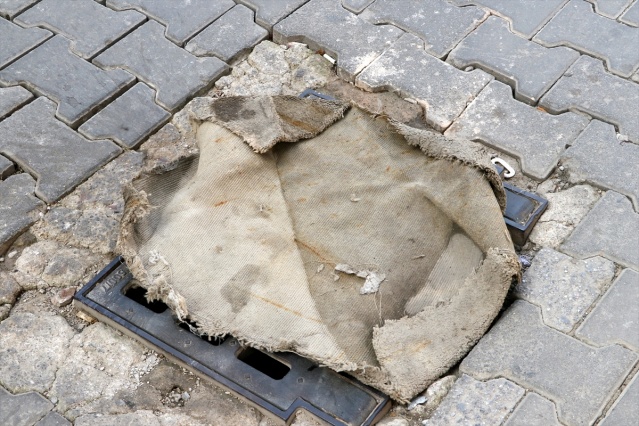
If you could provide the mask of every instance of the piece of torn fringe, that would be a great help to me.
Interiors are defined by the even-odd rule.
[[[436,133],[385,120],[339,102],[278,96],[250,98],[197,99],[174,119],[185,138],[197,138],[199,157],[181,161],[173,170],[145,174],[126,192],[127,203],[118,246],[134,275],[148,291],[149,296],[164,300],[180,318],[196,322],[200,331],[209,335],[231,334],[244,343],[271,351],[292,351],[334,369],[347,372],[405,403],[457,363],[485,332],[500,309],[512,279],[519,276],[519,263],[502,217],[505,195],[488,155],[477,143],[448,139]]]

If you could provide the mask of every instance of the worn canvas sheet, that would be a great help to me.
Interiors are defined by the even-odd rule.
[[[501,214],[504,196],[500,181],[481,146],[470,142],[449,140],[436,133],[411,128],[336,102],[280,97],[212,99],[196,122],[199,157],[181,162],[173,171],[141,177],[130,191],[119,246],[133,272],[153,297],[164,299],[181,318],[197,322],[200,332],[212,335],[231,334],[247,344],[272,351],[293,351],[337,370],[343,370],[405,402],[454,365],[484,333],[499,310],[507,290],[520,268]]]

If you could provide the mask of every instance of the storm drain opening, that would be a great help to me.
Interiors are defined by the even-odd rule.
[[[266,375],[275,380],[281,380],[289,373],[290,367],[269,355],[261,351],[251,347],[246,347],[239,350],[236,357],[241,361]]]
[[[159,300],[148,301],[146,295],[147,297],[147,291],[148,290],[136,283],[133,283],[124,290],[124,295],[128,298],[147,308],[148,309],[157,314],[160,314],[166,311],[168,307],[165,303]]]
[[[213,346],[218,346],[224,343],[227,339],[229,335],[219,336],[211,336],[203,334],[198,334],[196,331],[198,328],[197,324],[187,319],[186,320],[178,321],[180,328],[189,332],[197,336],[201,339],[205,341]]]

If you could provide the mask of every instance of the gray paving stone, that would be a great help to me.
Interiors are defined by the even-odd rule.
[[[614,190],[630,197],[636,209],[639,210],[639,175],[636,170],[639,163],[639,145],[632,143],[619,141],[614,126],[597,120],[592,120],[588,126],[562,156],[562,164],[568,172],[569,180],[574,183],[587,182],[602,188]]]
[[[245,6],[237,5],[227,12],[221,17],[188,42],[185,49],[197,56],[215,56],[228,63],[233,63],[244,56],[256,45],[269,36],[268,30],[254,23],[254,12]]]
[[[611,283],[615,273],[615,267],[614,263],[601,257],[595,257],[584,260],[578,260],[549,248],[544,248],[537,253],[529,269],[525,272],[522,281],[515,287],[515,295],[540,307],[544,324],[564,332],[569,332],[583,316],[587,310],[607,286]]]
[[[54,412],[50,412],[43,418],[39,422],[34,425],[36,426],[71,426],[70,422],[59,414]]]
[[[273,26],[288,16],[310,0],[236,0],[236,2],[244,5],[250,8],[256,12],[256,21],[257,23],[272,32]]]
[[[515,99],[534,105],[549,88],[556,82],[579,56],[578,52],[565,47],[548,49],[510,32],[508,22],[495,16],[491,16],[459,44],[455,48],[447,57],[448,62],[461,69],[471,66],[478,67],[496,76],[497,79],[515,88]]]
[[[6,179],[8,176],[12,175],[15,171],[15,164],[5,157],[1,155],[0,156],[0,181]]]
[[[511,416],[509,417],[504,426],[561,426],[557,418],[555,406],[552,402],[542,397],[535,393],[528,393],[517,407]]]
[[[586,0],[593,3],[595,11],[599,14],[614,19],[618,17],[634,0]]]
[[[624,390],[620,397],[604,419],[600,424],[602,426],[609,426],[632,425],[636,423],[639,418],[639,404],[636,403],[639,399],[639,376],[635,375],[634,379],[631,382]]]
[[[577,331],[577,336],[597,345],[622,344],[639,353],[639,273],[630,269],[625,269],[615,281],[609,290]]]
[[[33,392],[25,393],[16,395],[12,395],[0,386],[0,424],[15,426],[31,426],[42,418],[53,408],[53,404],[45,398],[37,393]]]
[[[626,136],[635,143],[639,143],[639,98],[639,85],[605,72],[601,61],[587,56],[581,56],[571,67],[568,71],[541,100],[539,104],[552,113],[559,113],[569,110],[575,110],[584,112],[606,122],[614,124],[618,127],[620,133]]]
[[[445,398],[430,418],[422,424],[429,426],[468,425],[500,425],[525,394],[524,389],[505,379],[501,378],[484,382],[476,380],[468,375],[462,375],[455,383]]]
[[[188,99],[209,87],[220,76],[228,71],[228,66],[217,58],[198,58],[194,56],[165,39],[163,34],[164,28],[156,22],[150,20],[93,60],[93,62],[102,67],[120,67],[128,70],[157,91],[156,100],[160,105],[173,112],[186,103]]]
[[[49,31],[38,28],[33,28],[25,29],[0,17],[0,34],[2,34],[3,39],[0,45],[0,69],[9,63],[38,45],[44,41],[53,34]]]
[[[633,28],[595,13],[591,5],[582,0],[571,0],[532,40],[549,47],[564,45],[604,60],[609,71],[624,77],[630,77],[639,66],[639,28]]]
[[[344,9],[339,0],[312,0],[306,4],[279,23],[273,27],[273,39],[275,43],[300,42],[305,43],[315,50],[324,49],[328,54],[337,59],[338,73],[346,80],[353,81],[356,75],[372,62],[388,47],[404,33],[400,30],[391,26],[376,26],[365,21]]]
[[[218,18],[236,4],[231,0],[217,0],[213,1],[207,0],[107,0],[105,5],[116,10],[135,9],[144,13],[162,24],[166,27],[166,38],[181,46],[190,38]]]
[[[22,106],[34,97],[28,90],[27,90],[20,86],[13,86],[15,87],[0,88],[0,120]]]
[[[632,26],[639,27],[639,2],[635,1],[635,3],[620,17],[620,21]]]
[[[102,166],[123,151],[110,141],[96,141],[90,142],[54,118],[55,104],[46,98],[42,97],[37,99],[0,123],[0,152],[11,158],[21,167],[38,178],[35,194],[48,203],[56,201],[86,179]]]
[[[0,270],[0,305],[10,305],[14,304],[16,300],[22,291],[21,287],[9,273]],[[32,189],[35,183],[33,182]],[[0,192],[1,190],[1,184],[0,185]]]
[[[442,58],[469,33],[474,29],[485,19],[488,14],[485,10],[472,6],[462,8],[456,7],[444,0],[433,0],[426,2],[419,0],[377,0],[359,16],[375,24],[392,24],[421,38],[425,43],[425,50],[438,58]]]
[[[132,88],[78,128],[78,132],[90,139],[101,139],[108,138],[112,139],[121,145],[128,148],[135,148],[139,143],[156,130],[172,116],[154,102],[155,91],[143,83],[138,83]]]
[[[614,392],[625,379],[637,360],[637,354],[618,345],[594,348],[542,324],[539,308],[518,299],[507,311],[461,363],[460,370],[481,380],[502,377],[512,381],[549,399],[556,404],[559,420],[568,425],[590,425],[601,412]]]
[[[25,84],[35,91],[50,98],[58,103],[56,116],[69,125],[74,126],[86,115],[107,101],[134,81],[134,77],[122,70],[102,70],[90,63],[83,60],[69,50],[69,41],[62,36],[57,35],[6,68],[0,71],[0,81],[8,85]]]
[[[496,15],[508,20],[511,24],[511,28],[513,32],[520,34],[527,38],[531,38],[536,33],[563,7],[567,0],[545,0],[541,1],[519,0],[451,0],[452,3],[461,6],[471,4],[482,6],[490,10]]]
[[[15,239],[19,235],[38,219],[40,213],[44,208],[44,203],[34,196],[35,185],[35,181],[29,174],[23,173],[10,176],[5,180],[0,182],[0,256],[4,253]]]
[[[90,59],[114,41],[118,39],[145,20],[146,16],[135,11],[117,12],[101,5],[93,0],[43,0],[17,17],[15,22],[25,27],[43,26],[71,40],[71,50],[83,58]]]
[[[566,241],[561,247],[562,251],[577,257],[584,258],[600,255],[628,267],[639,270],[639,225],[639,214],[633,211],[632,204],[628,198],[613,191],[607,191],[591,211],[575,229]]]
[[[348,10],[354,13],[358,14],[362,12],[368,6],[376,0],[341,0],[343,7]]]
[[[588,124],[588,118],[582,115],[571,113],[552,115],[515,100],[510,87],[500,82],[493,81],[485,88],[446,132],[446,135],[481,141],[485,144],[502,151],[519,159],[523,173],[535,179],[542,180],[551,174],[567,144],[571,143]]]
[[[481,70],[475,70],[469,73],[461,71],[448,64],[433,57],[424,50],[422,40],[411,34],[405,34],[394,44],[361,73],[357,77],[355,86],[371,91],[393,90],[402,96],[416,99],[426,110],[426,121],[440,131],[445,130],[488,83],[493,78]]]
[[[40,0],[0,0],[0,16],[8,19],[12,19],[16,15],[22,11],[29,7],[35,3]]]

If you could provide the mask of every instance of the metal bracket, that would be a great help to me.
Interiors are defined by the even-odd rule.
[[[208,340],[192,333],[186,323],[179,323],[170,309],[160,302],[145,303],[144,297],[127,296],[131,290],[145,290],[135,287],[135,280],[120,256],[113,261],[75,295],[76,306],[93,316],[134,338],[202,377],[213,381],[272,417],[288,424],[293,421],[296,411],[302,409],[332,425],[372,425],[390,409],[390,398],[378,391],[362,384],[349,376],[337,373],[325,367],[318,367],[310,361],[292,353],[271,354],[242,346],[235,338],[214,338]]]

